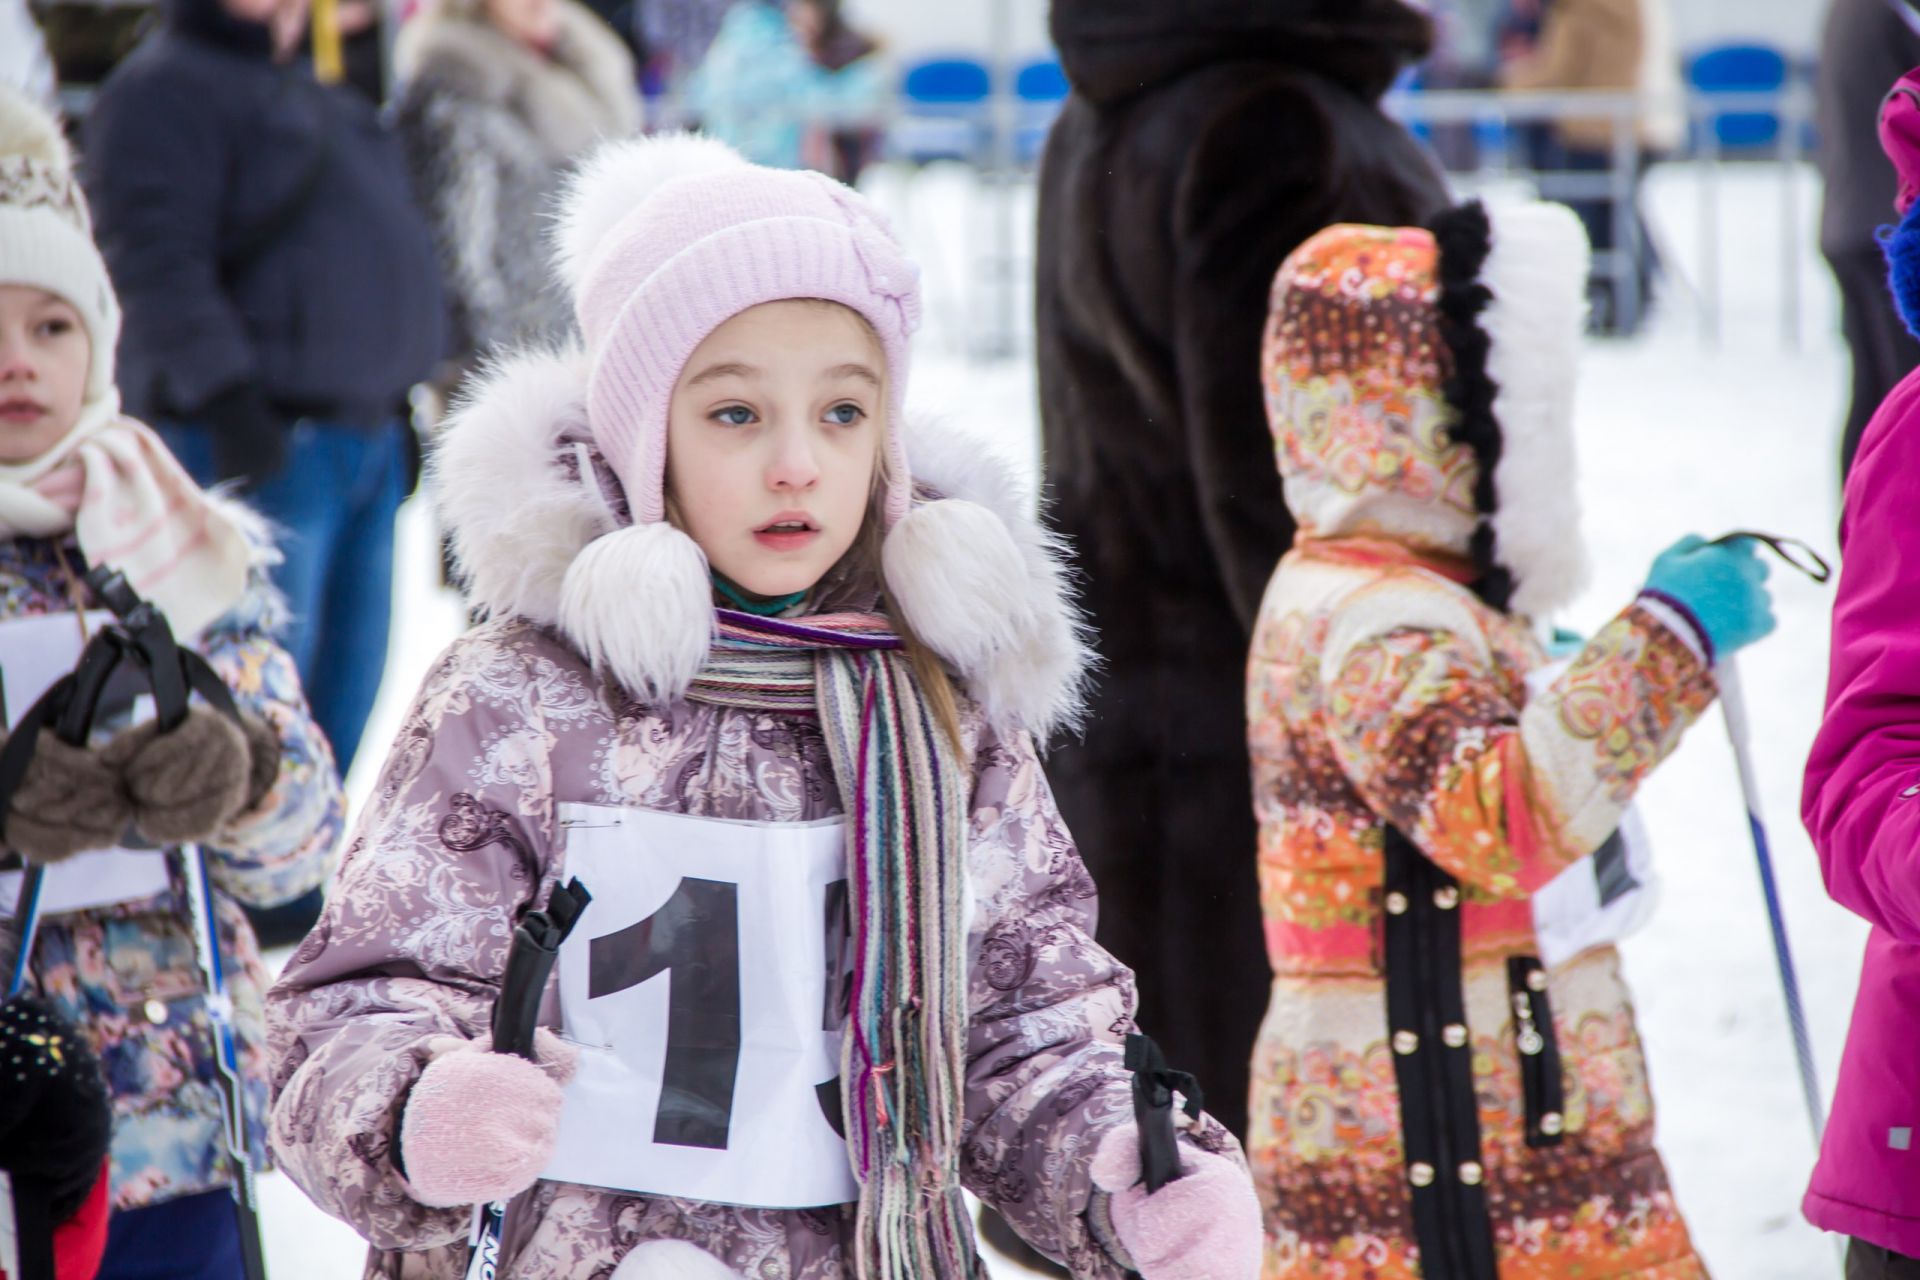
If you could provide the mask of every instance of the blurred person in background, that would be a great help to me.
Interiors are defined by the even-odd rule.
[[[1269,993],[1258,893],[1249,854],[1256,846],[1244,725],[1244,664],[1262,592],[1294,532],[1273,464],[1257,369],[1269,288],[1283,257],[1314,232],[1336,221],[1415,223],[1446,206],[1446,189],[1415,140],[1379,110],[1379,97],[1430,45],[1428,18],[1396,0],[1290,0],[1254,6],[1231,0],[1054,0],[1050,26],[1073,91],[1046,145],[1040,178],[1036,326],[1045,472],[1057,528],[1073,542],[1084,572],[1083,599],[1104,658],[1084,739],[1057,745],[1050,764],[1060,808],[1102,886],[1099,940],[1136,969],[1148,1033],[1204,1085],[1212,1112],[1237,1131],[1245,1129],[1249,1058]]]
[[[1639,209],[1639,186],[1650,160],[1679,148],[1686,135],[1679,60],[1673,43],[1667,0],[1532,0],[1524,7],[1538,13],[1538,37],[1531,40],[1524,34],[1530,15],[1508,33],[1500,84],[1513,90],[1626,91],[1642,94],[1633,138],[1639,153],[1626,208],[1635,232],[1629,238],[1616,223],[1616,203],[1572,188],[1559,174],[1602,175],[1614,168],[1615,122],[1607,116],[1555,120],[1550,128],[1529,130],[1532,167],[1542,171],[1539,195],[1571,206],[1584,223],[1596,255],[1627,248],[1644,311],[1656,262]],[[1639,318],[1622,313],[1612,272],[1606,263],[1596,261],[1589,289],[1594,330],[1605,333],[1631,333]]]
[[[1833,0],[1827,11],[1815,82],[1819,144],[1814,156],[1823,180],[1819,245],[1840,290],[1842,327],[1851,358],[1851,394],[1841,445],[1842,481],[1851,468],[1866,422],[1896,384],[1920,363],[1920,345],[1905,330],[1887,294],[1887,266],[1878,233],[1891,220],[1887,194],[1895,188],[1895,172],[1877,138],[1876,125],[1886,87],[1920,62],[1920,15],[1900,0]]]
[[[878,41],[847,23],[840,0],[790,0],[786,10],[792,27],[818,68],[839,78],[842,99],[848,104],[847,119],[817,126],[807,138],[808,164],[849,185],[855,184],[861,171],[876,156],[883,135],[878,120],[884,103],[886,88]],[[869,120],[856,120],[854,106],[863,102],[870,107]]]
[[[739,0],[727,13],[698,70],[686,84],[685,106],[704,132],[729,144],[753,162],[782,169],[807,166],[806,141],[812,129],[828,130],[874,116],[883,106],[886,88],[871,57],[856,58],[835,71],[817,62],[781,5],[773,0]]]
[[[431,232],[414,201],[400,145],[351,86],[319,84],[295,52],[305,24],[304,0],[163,0],[161,25],[105,81],[88,121],[86,169],[100,241],[126,310],[120,350],[122,392],[129,412],[153,422],[199,482],[238,481],[250,501],[284,530],[277,580],[294,618],[286,641],[343,772],[349,768],[381,681],[389,641],[395,512],[414,485],[419,451],[405,408],[410,387],[430,375],[442,350],[442,297]],[[318,912],[317,894],[258,924],[269,944],[298,938]]]
[[[564,337],[572,326],[571,309],[549,268],[546,238],[562,179],[571,162],[596,140],[629,137],[641,129],[641,107],[632,57],[614,32],[577,0],[432,0],[402,31],[395,54],[402,87],[395,115],[417,193],[432,226],[449,307],[448,359],[433,384],[442,402],[489,351],[500,346]]]
[[[667,93],[680,88],[704,59],[733,0],[636,0],[637,10],[636,24],[640,40],[646,51],[645,77],[650,95],[658,89]],[[692,125],[691,119],[673,120],[676,125]]]

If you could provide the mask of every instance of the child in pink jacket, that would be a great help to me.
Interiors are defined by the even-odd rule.
[[[1802,811],[1833,898],[1873,924],[1831,1116],[1804,1209],[1812,1224],[1853,1237],[1847,1269],[1849,1280],[1920,1277],[1920,1060],[1920,530],[1912,514],[1920,502],[1920,375],[1911,374],[1896,387],[1867,426],[1846,487],[1841,537],[1844,565],[1835,609],[1827,712],[1808,765]],[[1909,73],[1890,95],[1882,116],[1882,139],[1900,174],[1900,225],[1887,244],[1894,299],[1909,330],[1920,333],[1920,214],[1913,206],[1920,179],[1920,73]]]

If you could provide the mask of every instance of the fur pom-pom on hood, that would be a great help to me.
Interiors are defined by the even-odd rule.
[[[520,354],[494,363],[454,411],[429,464],[429,481],[472,605],[488,616],[516,616],[556,629],[594,665],[638,696],[664,702],[682,696],[705,657],[715,620],[705,557],[689,537],[666,524],[630,524],[619,484],[592,446],[584,405],[587,359],[577,348]],[[1000,731],[1029,730],[1040,740],[1079,724],[1091,651],[1070,588],[1064,547],[1032,514],[1032,494],[982,442],[934,421],[909,421],[907,435],[920,502],[888,535],[882,550],[883,585],[907,626],[952,668],[966,692]]]

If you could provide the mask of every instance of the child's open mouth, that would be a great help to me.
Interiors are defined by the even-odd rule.
[[[755,530],[754,537],[762,546],[774,551],[793,551],[804,547],[820,535],[821,530],[811,518],[803,513],[782,513],[773,520]]]
[[[15,398],[0,401],[0,422],[16,425],[29,425],[45,415],[46,411],[44,407],[34,401],[22,398]]]

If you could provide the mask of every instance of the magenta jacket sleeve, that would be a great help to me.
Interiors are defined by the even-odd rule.
[[[1920,378],[1911,375],[1895,389],[1870,423],[1846,486],[1841,537],[1843,564],[1833,621],[1831,664],[1825,716],[1811,753],[1801,809],[1833,898],[1905,943],[1920,942]]]

